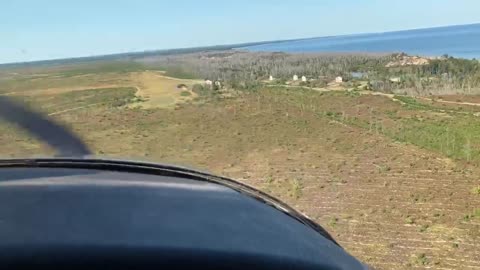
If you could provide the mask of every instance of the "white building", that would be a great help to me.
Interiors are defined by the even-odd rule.
[[[301,78],[302,82],[306,82],[307,80],[306,76],[302,76]]]
[[[340,76],[339,76],[335,78],[335,82],[338,83],[342,83],[343,82],[343,78]]]
[[[298,81],[298,76],[295,74],[293,77],[293,81]]]
[[[401,82],[401,78],[399,77],[392,77],[391,79],[390,77],[390,82],[398,83]]]

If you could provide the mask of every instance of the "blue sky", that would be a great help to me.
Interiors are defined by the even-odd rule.
[[[1,0],[0,9],[0,63],[40,60],[159,49],[225,44],[255,41],[323,36],[355,33],[378,32],[416,28],[480,22],[480,1],[476,0],[275,0],[177,0],[173,1],[151,0],[84,0],[80,1],[58,0],[43,1],[39,0]]]

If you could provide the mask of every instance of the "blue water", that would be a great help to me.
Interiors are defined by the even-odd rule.
[[[241,48],[253,51],[300,52],[378,52],[384,53],[397,52],[403,52],[414,55],[429,56],[440,56],[446,54],[456,57],[467,58],[480,58],[480,24],[466,25],[401,31],[381,33],[323,37],[309,39],[295,40],[276,43],[276,42]]]

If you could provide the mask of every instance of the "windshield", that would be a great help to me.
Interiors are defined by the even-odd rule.
[[[279,198],[325,227],[348,252],[377,269],[433,268],[438,269],[480,269],[480,211],[480,62],[479,2],[466,0],[450,1],[234,1],[7,1],[0,8],[0,96],[10,98],[62,126],[87,146],[95,157],[149,161],[195,168],[238,180]],[[2,158],[53,157],[57,152],[43,140],[26,131],[29,127],[15,122],[0,121],[0,154]]]

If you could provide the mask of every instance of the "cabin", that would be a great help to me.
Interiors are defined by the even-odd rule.
[[[365,77],[366,77],[367,74],[364,72],[351,72],[350,74],[352,78],[357,79],[361,79]]]
[[[389,82],[397,83],[401,82],[401,78],[399,77],[393,77],[389,79],[391,81]]]
[[[343,82],[343,78],[341,76],[337,76],[335,79],[335,82],[338,83],[342,83]]]
[[[205,79],[204,83],[206,87],[207,86],[212,86],[213,84],[213,82],[211,80]]]
[[[298,75],[295,74],[293,77],[293,81],[298,81]]]
[[[306,76],[302,76],[301,79],[302,82],[306,82],[307,80]]]

